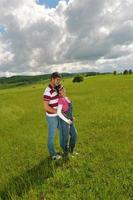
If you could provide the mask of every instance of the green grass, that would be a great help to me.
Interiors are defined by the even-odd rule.
[[[43,195],[48,200],[125,200],[129,200],[133,199],[133,107],[133,75],[126,76],[120,75],[116,76],[108,75],[100,75],[93,77],[88,77],[81,83],[77,83],[73,84],[71,78],[65,79],[63,83],[66,87],[68,95],[73,100],[74,108],[75,122],[78,132],[77,150],[80,154],[67,161],[52,161],[48,159],[47,142],[47,125],[43,108],[42,95],[45,87],[47,86],[48,82],[26,86],[22,86],[11,88],[1,89],[0,92],[0,199],[5,200],[11,199],[14,200],[40,200]],[[58,152],[60,149],[58,139],[58,131],[57,131],[55,144]]]

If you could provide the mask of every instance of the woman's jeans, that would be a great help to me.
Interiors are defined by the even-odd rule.
[[[68,151],[73,152],[74,147],[75,147],[77,136],[77,131],[75,127],[73,121],[71,125],[70,125],[60,118],[59,117],[59,122],[60,138],[60,144],[64,152],[65,155],[66,153],[67,155]],[[69,109],[68,110],[65,114],[66,117],[72,120],[73,120],[72,111],[72,104],[70,103],[69,105]],[[70,140],[69,138],[70,136]]]
[[[70,125],[66,123],[66,122],[61,119],[59,119],[59,126],[61,139],[61,143],[60,144],[64,152],[64,154],[68,154],[68,151],[73,152],[74,147],[75,147],[77,136],[77,132],[75,127],[73,123]],[[69,138],[70,136],[70,140]]]

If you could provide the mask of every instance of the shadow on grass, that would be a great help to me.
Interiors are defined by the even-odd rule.
[[[56,170],[59,166],[62,166],[62,162],[52,161],[51,159],[47,158],[44,160],[43,160],[37,165],[20,175],[21,176],[12,177],[9,181],[5,188],[1,191],[0,192],[0,199],[3,200],[7,200],[11,199],[11,196],[20,197],[21,197],[31,189],[29,188],[33,188],[38,186],[44,183],[48,178],[53,177]]]

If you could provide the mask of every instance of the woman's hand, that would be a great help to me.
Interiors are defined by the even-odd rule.
[[[76,118],[74,117],[73,116],[72,121],[75,121]]]
[[[72,123],[72,122],[69,118],[68,123],[70,126]]]

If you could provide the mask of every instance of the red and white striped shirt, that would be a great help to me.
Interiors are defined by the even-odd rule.
[[[47,101],[50,107],[55,108],[53,109],[57,109],[58,105],[58,101],[59,97],[58,94],[54,88],[49,84],[47,88],[45,90],[43,95],[44,101]],[[46,114],[46,115],[51,116],[56,116],[58,115],[47,111]]]

